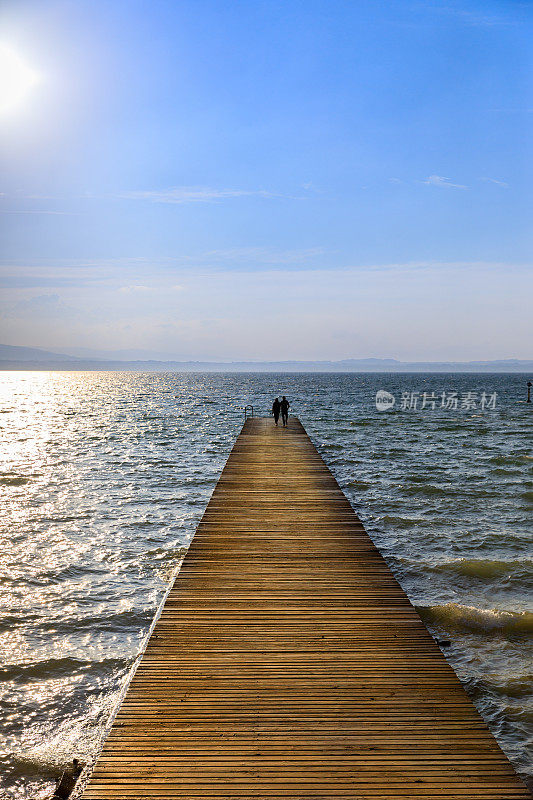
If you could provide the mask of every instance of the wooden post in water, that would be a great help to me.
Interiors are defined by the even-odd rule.
[[[526,800],[530,797],[393,575],[297,419],[290,418],[288,428],[276,427],[270,418],[248,418],[224,468],[83,796],[85,800],[139,800],[177,798],[185,800],[463,800]]]

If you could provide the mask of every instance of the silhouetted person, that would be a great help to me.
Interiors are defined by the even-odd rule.
[[[281,406],[279,399],[276,397],[273,404],[272,409],[272,413],[277,427],[278,423],[280,412],[280,404]]]
[[[290,404],[284,395],[280,404],[280,406],[283,426],[287,426],[288,416],[288,411]]]
[[[62,774],[61,777],[56,780],[56,788],[53,796],[54,800],[65,800],[69,798],[76,784],[77,780],[83,769],[83,765],[77,759],[73,759],[72,766],[67,767]]]

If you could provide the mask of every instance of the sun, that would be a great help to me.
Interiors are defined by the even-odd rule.
[[[0,44],[0,113],[13,111],[23,103],[33,87],[39,82],[40,76],[26,63],[22,57],[6,44]]]

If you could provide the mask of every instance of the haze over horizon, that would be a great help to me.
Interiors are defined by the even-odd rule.
[[[332,360],[375,357],[414,361],[459,361],[531,358],[532,234],[529,222],[531,203],[531,6],[518,0],[407,0],[403,2],[246,2],[233,5],[212,0],[109,1],[5,0],[2,7],[0,44],[26,64],[31,83],[16,108],[0,103],[3,179],[0,208],[3,244],[0,262],[0,341],[30,347],[171,353],[185,360]]]

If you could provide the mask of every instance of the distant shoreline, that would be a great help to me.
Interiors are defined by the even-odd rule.
[[[533,360],[508,359],[471,361],[465,362],[453,361],[439,362],[433,361],[405,362],[392,358],[368,358],[333,360],[299,360],[261,361],[239,360],[226,361],[143,358],[130,359],[81,356],[53,352],[33,347],[26,347],[0,344],[0,371],[99,371],[233,373],[333,373],[337,374],[368,373],[533,373]]]
[[[81,362],[18,362],[0,361],[0,371],[37,372],[117,372],[140,373],[200,373],[239,374],[253,373],[260,374],[383,374],[520,374],[526,376],[533,373],[533,364],[529,366],[483,366],[475,367],[459,364],[402,364],[392,367],[380,367],[342,368],[335,366],[328,368],[312,367],[303,365],[233,364],[179,364],[159,362]]]

